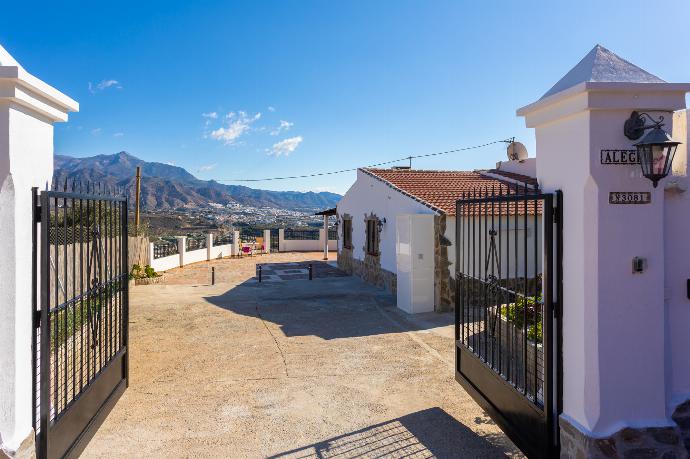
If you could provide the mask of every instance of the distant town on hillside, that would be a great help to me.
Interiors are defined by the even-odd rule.
[[[214,230],[222,231],[234,227],[244,228],[315,227],[322,224],[323,219],[313,214],[318,211],[335,206],[341,196],[329,192],[270,191],[235,185],[225,185],[212,180],[206,181],[197,178],[182,167],[161,163],[144,161],[126,152],[121,152],[114,154],[79,158],[60,155],[55,156],[54,180],[58,183],[71,182],[97,182],[109,187],[118,187],[126,190],[130,199],[130,206],[134,206],[134,196],[136,167],[141,167],[141,183],[140,206],[142,213],[142,220],[151,236],[185,234]]]

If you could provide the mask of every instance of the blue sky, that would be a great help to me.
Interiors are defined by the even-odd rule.
[[[689,1],[522,1],[508,2],[412,1],[169,1],[135,2],[10,2],[0,18],[0,42],[27,70],[79,101],[82,109],[56,128],[56,153],[78,156],[109,154],[124,150],[143,159],[177,164],[203,179],[255,178],[299,174],[355,167],[415,154],[431,153],[516,136],[534,153],[533,134],[515,114],[516,109],[537,99],[597,43],[670,82],[690,82],[687,25],[690,12]],[[483,149],[414,161],[415,168],[440,169],[488,168],[505,157],[504,146],[496,145]],[[249,186],[271,189],[346,191],[355,176],[353,172],[329,177],[254,183]]]

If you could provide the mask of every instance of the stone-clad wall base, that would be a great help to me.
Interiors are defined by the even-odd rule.
[[[397,293],[397,275],[380,267],[380,257],[376,256],[366,255],[364,260],[355,259],[352,255],[352,250],[343,248],[339,254],[337,260],[339,269],[347,273],[361,278],[365,281],[372,284],[385,289],[394,295]]]
[[[29,435],[24,440],[16,451],[10,452],[4,450],[0,444],[0,459],[35,459],[36,455],[35,434],[33,428]]]
[[[683,429],[678,426],[672,427],[625,428],[608,437],[602,438],[594,438],[587,436],[561,416],[560,421],[561,458],[570,458],[574,459],[587,458],[597,458],[652,459],[688,459],[688,442],[689,428]],[[690,403],[686,403],[687,407],[684,419],[690,420]]]

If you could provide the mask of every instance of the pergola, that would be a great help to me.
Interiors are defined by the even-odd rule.
[[[318,216],[320,215],[324,218],[323,222],[324,236],[324,260],[328,260],[328,241],[329,239],[328,234],[328,230],[329,216],[335,216],[338,208],[331,208],[318,212],[314,214]]]

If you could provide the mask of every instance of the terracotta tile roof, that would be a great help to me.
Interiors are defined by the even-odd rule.
[[[448,171],[405,169],[387,169],[365,168],[360,170],[385,183],[392,188],[418,201],[432,209],[453,217],[456,213],[456,201],[462,197],[463,193],[476,193],[477,198],[492,194],[492,188],[495,193],[514,194],[516,181],[527,181],[527,185],[536,189],[537,181],[531,177],[499,171],[484,171],[496,175],[503,175],[508,180],[503,180],[485,175],[480,171]],[[528,206],[528,214],[534,214],[534,202]],[[518,215],[523,213],[521,205],[517,211]],[[541,214],[541,206],[537,205],[537,212]],[[503,214],[508,210],[504,207]],[[512,215],[515,209],[511,209]]]
[[[509,180],[513,182],[527,183],[529,186],[538,187],[538,183],[536,178],[525,175],[494,169],[485,171],[487,174],[502,176]]]

